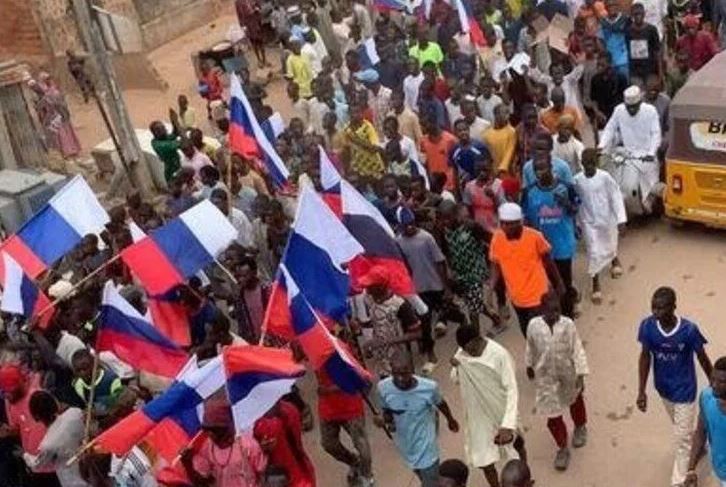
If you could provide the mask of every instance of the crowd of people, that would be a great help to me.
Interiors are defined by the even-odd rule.
[[[188,339],[178,344],[201,361],[216,357],[226,345],[255,344],[290,348],[304,361],[299,346],[266,332],[265,319],[273,282],[291,231],[298,189],[308,184],[322,193],[321,146],[338,172],[377,209],[394,233],[419,299],[397,294],[386,266],[374,266],[356,283],[349,320],[334,330],[375,375],[370,394],[380,412],[372,421],[391,435],[403,462],[426,487],[465,487],[478,469],[491,487],[530,487],[534,484],[519,419],[517,367],[523,365],[535,391],[535,410],[553,437],[555,470],[567,470],[572,448],[585,447],[588,437],[585,386],[589,362],[576,326],[582,300],[604,301],[600,276],[622,277],[617,240],[628,219],[618,182],[599,166],[604,154],[621,145],[651,164],[641,183],[645,208],[657,212],[671,96],[723,46],[725,3],[691,1],[677,10],[657,1],[541,0],[536,6],[522,0],[426,2],[307,1],[289,6],[238,0],[236,9],[259,67],[269,69],[269,41],[280,45],[280,66],[293,115],[282,128],[275,108],[268,105],[267,86],[251,79],[248,59],[236,74],[204,62],[198,92],[206,101],[209,127],[182,95],[168,122],[151,122],[152,146],[163,166],[169,194],[156,206],[135,193],[109,211],[110,221],[101,236],[89,235],[42,279],[43,288],[58,307],[46,330],[5,314],[0,385],[5,402],[0,419],[0,478],[9,486],[315,486],[316,472],[301,438],[318,423],[322,449],[347,468],[347,485],[369,487],[376,484],[364,396],[342,392],[324,370],[316,371],[317,396],[294,388],[248,432],[236,437],[229,402],[219,395],[206,402],[201,425],[209,438],[201,448],[185,449],[175,464],[164,463],[142,444],[121,457],[89,449],[76,461],[68,462],[87,442],[163,391],[169,382],[130,367],[112,353],[93,351],[104,282],[112,279],[125,299],[145,316],[151,299],[116,254],[133,242],[138,231],[151,232],[206,198],[214,204],[237,230],[237,238],[215,265],[163,298],[177,303],[188,325]],[[697,324],[676,314],[676,291],[663,286],[653,293],[650,315],[641,323],[637,407],[645,413],[649,406],[646,390],[650,373],[674,425],[675,458],[671,486],[697,486],[696,467],[708,444],[715,476],[726,486],[726,356],[712,363]],[[227,77],[237,75],[254,114],[291,176],[283,187],[273,183],[262,160],[233,150]],[[463,434],[464,459],[442,459],[438,444],[439,413],[450,431]],[[496,339],[515,318],[526,345],[524,364],[518,364]],[[447,365],[461,397],[461,412],[450,407],[431,373]],[[573,20],[564,51],[539,32],[558,15]],[[572,266],[581,240],[585,244],[590,289],[575,289]],[[437,357],[436,341],[448,333],[459,347],[450,361]],[[712,383],[698,393],[695,361]],[[48,89],[35,83],[40,95],[48,97]],[[474,19],[462,26],[462,13]]]

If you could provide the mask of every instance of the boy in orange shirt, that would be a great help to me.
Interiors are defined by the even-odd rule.
[[[434,117],[429,117],[423,120],[425,135],[421,142],[421,150],[425,158],[425,162],[429,175],[439,171],[447,175],[446,189],[453,192],[456,188],[456,181],[452,167],[449,163],[449,155],[457,143],[457,139],[452,133],[442,130]]]
[[[538,315],[542,297],[549,289],[551,284],[560,296],[565,292],[565,287],[557,269],[550,255],[551,247],[541,233],[523,225],[523,216],[521,207],[515,203],[504,203],[497,209],[501,228],[495,231],[490,244],[491,275],[489,289],[495,289],[501,279],[503,279],[510,299],[515,309],[523,336],[527,336],[527,327],[531,319]]]

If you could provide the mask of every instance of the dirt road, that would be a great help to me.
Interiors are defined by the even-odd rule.
[[[586,386],[590,440],[586,448],[573,452],[570,470],[562,475],[552,469],[554,445],[547,431],[544,419],[533,415],[533,386],[526,380],[522,363],[524,342],[515,324],[498,340],[513,353],[518,364],[517,373],[520,384],[520,414],[534,475],[540,487],[665,487],[669,485],[672,457],[669,422],[655,392],[650,388],[650,411],[644,415],[635,408],[638,346],[635,339],[638,323],[648,311],[651,292],[659,285],[672,285],[679,293],[679,312],[697,321],[710,341],[708,349],[712,359],[726,353],[726,327],[720,322],[726,297],[726,248],[723,234],[693,228],[674,230],[662,223],[654,223],[632,230],[622,242],[621,256],[626,273],[619,281],[604,280],[605,303],[596,307],[586,302],[582,316],[577,323],[588,353],[591,373]],[[200,118],[205,114],[204,104],[195,91],[195,83],[189,57],[191,51],[222,37],[233,16],[217,20],[214,27],[198,29],[152,53],[151,60],[170,86],[168,92],[130,91],[125,93],[135,125],[145,128],[152,119],[165,117],[169,107],[175,105],[178,93],[187,93]],[[369,423],[372,436],[375,473],[380,487],[415,485],[412,474],[406,470],[389,440]],[[320,487],[343,486],[346,470],[323,452],[320,446],[318,432],[314,431],[305,436],[307,449],[313,457]],[[73,113],[83,144],[87,148],[107,137],[92,107],[73,103]],[[434,374],[457,415],[461,416],[458,393],[448,379],[449,368],[446,364],[455,349],[451,333],[437,344],[441,364]],[[463,435],[441,430],[442,459],[463,456]],[[287,116],[289,111],[282,84],[278,82],[269,87],[269,103]],[[587,289],[581,254],[577,262],[578,288]],[[308,377],[305,389],[307,397],[313,402],[316,390]],[[470,485],[486,485],[483,477],[474,471]],[[269,60],[278,61],[273,53]]]

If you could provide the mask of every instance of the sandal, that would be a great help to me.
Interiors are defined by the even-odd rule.
[[[596,305],[602,304],[603,298],[602,292],[598,291],[592,293],[591,298],[591,302]]]
[[[611,273],[611,278],[616,279],[617,279],[623,275],[623,268],[619,265],[615,265],[611,267],[610,275]]]

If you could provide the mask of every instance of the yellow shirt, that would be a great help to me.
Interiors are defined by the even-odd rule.
[[[357,144],[353,140],[358,139],[366,142],[374,146],[379,144],[378,136],[374,127],[370,122],[364,119],[362,123],[358,128],[353,128],[350,124],[345,128],[344,133],[347,139],[347,145],[350,152],[350,166],[352,170],[360,176],[379,178],[383,176],[385,169],[384,164],[378,151],[372,151]]]
[[[498,129],[493,126],[486,129],[483,133],[482,137],[490,152],[495,167],[501,172],[509,173],[514,156],[517,143],[517,138],[516,131],[509,123],[505,126]]]
[[[294,81],[299,87],[299,93],[301,97],[308,98],[312,96],[311,84],[313,79],[312,67],[308,58],[302,55],[297,55],[291,53],[286,60],[286,76]]]
[[[522,0],[505,0],[512,13],[513,18],[517,19],[521,17],[522,11]]]

